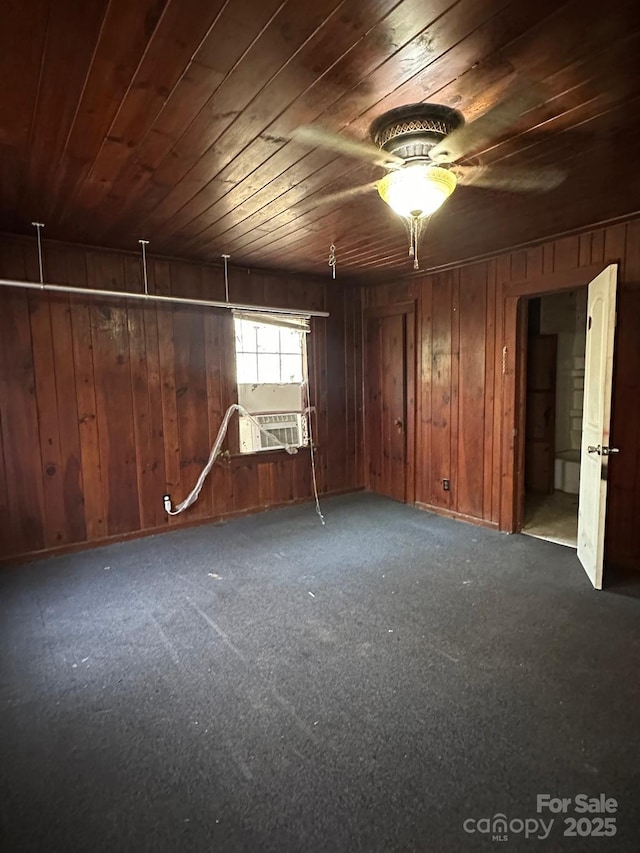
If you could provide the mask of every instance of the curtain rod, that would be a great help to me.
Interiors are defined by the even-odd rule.
[[[315,317],[328,317],[330,312],[305,309],[283,308],[208,300],[150,294],[145,293],[104,290],[73,286],[20,281],[7,279],[0,279],[0,286],[10,287],[70,294],[129,299],[214,308],[230,309],[288,315]]]

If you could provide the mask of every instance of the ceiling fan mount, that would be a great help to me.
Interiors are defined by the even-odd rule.
[[[370,128],[371,139],[380,149],[405,161],[429,159],[431,150],[447,136],[464,125],[464,116],[458,110],[442,105],[430,103],[415,103],[393,109],[383,114],[374,121]]]

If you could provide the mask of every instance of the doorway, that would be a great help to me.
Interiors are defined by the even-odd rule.
[[[603,581],[609,459],[621,449],[611,444],[611,408],[618,268],[616,263],[600,264],[544,275],[537,279],[510,283],[504,287],[502,304],[503,330],[502,368],[503,380],[502,438],[500,530],[522,532],[525,489],[526,381],[527,310],[529,297],[576,289],[588,282],[583,418],[580,459],[577,557],[595,589],[602,589]]]
[[[584,286],[528,299],[525,443],[525,487],[522,533],[577,549],[581,446],[583,408],[588,287]]]
[[[412,302],[376,309],[368,309],[365,316],[364,374],[365,378],[365,407],[366,485],[369,490],[402,502],[414,502],[414,397],[415,375],[415,308]]]

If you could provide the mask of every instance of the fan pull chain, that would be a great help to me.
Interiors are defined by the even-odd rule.
[[[415,216],[409,216],[409,257],[414,258],[413,266],[414,270],[419,268],[418,255],[418,246],[419,236],[422,229],[419,217]]]
[[[329,250],[329,256],[328,263],[332,270],[332,277],[335,281],[336,275],[336,246],[332,243]]]

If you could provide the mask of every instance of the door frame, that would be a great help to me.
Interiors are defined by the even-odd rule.
[[[502,384],[500,476],[501,480],[499,522],[499,529],[504,532],[517,533],[521,531],[523,523],[524,491],[524,458],[527,339],[528,298],[574,289],[587,285],[606,268],[617,263],[609,261],[505,284],[502,289]]]
[[[405,354],[406,371],[404,378],[404,386],[406,410],[405,441],[406,465],[405,488],[405,503],[415,504],[415,430],[416,410],[415,399],[416,377],[416,334],[417,300],[413,299],[382,306],[372,306],[364,309],[362,333],[363,343],[362,350],[363,368],[362,377],[363,423],[367,420],[367,375],[366,362],[368,339],[368,320],[377,317],[386,317],[402,314],[407,314],[406,327]],[[363,431],[365,488],[369,489],[368,474],[368,465],[369,451],[366,425]]]

